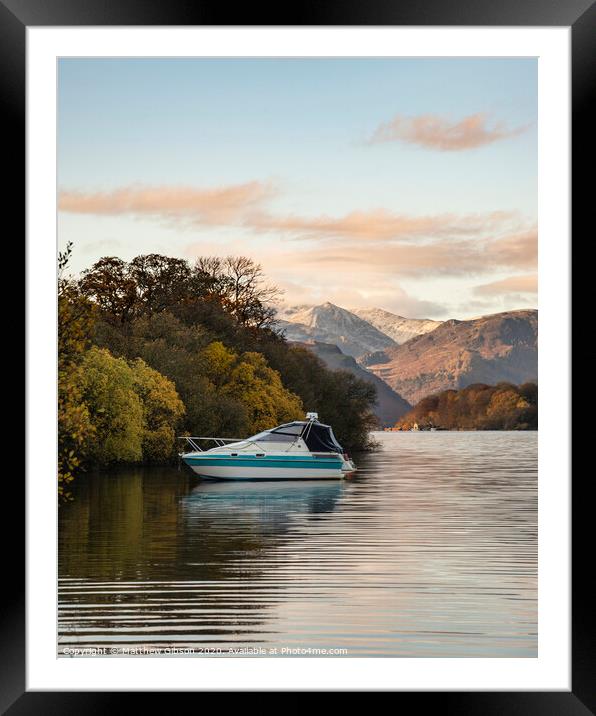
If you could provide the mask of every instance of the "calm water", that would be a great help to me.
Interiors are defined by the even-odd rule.
[[[479,656],[528,657],[537,656],[537,433],[425,433],[377,434],[383,449],[357,458],[358,477],[340,482],[294,483],[201,483],[184,469],[136,469],[114,474],[90,474],[80,477],[75,501],[59,510],[59,655],[67,648],[163,648],[240,650],[274,649],[342,649],[347,656]]]

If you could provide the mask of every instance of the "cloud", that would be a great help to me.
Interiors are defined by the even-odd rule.
[[[271,184],[255,181],[242,184],[211,188],[200,188],[180,186],[160,186],[152,187],[137,185],[121,188],[108,192],[98,192],[64,191],[60,193],[58,207],[60,211],[72,213],[110,216],[125,215],[181,221],[209,225],[238,223],[247,211],[254,209],[275,194],[275,189]]]
[[[330,217],[325,215],[317,217],[285,216],[274,216],[265,212],[257,212],[246,217],[244,225],[256,231],[281,233],[297,239],[340,239],[344,242],[350,240],[354,241],[371,240],[375,241],[425,239],[456,237],[469,237],[484,233],[519,228],[522,222],[518,213],[501,211],[460,215],[448,213],[433,215],[417,216],[395,213],[382,208],[366,211],[354,211],[339,217]]]
[[[446,298],[452,294],[447,289],[443,306],[434,300],[441,296],[440,290],[431,289],[433,300],[429,300],[428,291],[435,280],[455,281],[455,286],[468,286],[472,277],[489,276],[505,271],[530,271],[536,268],[537,235],[535,230],[492,238],[478,238],[461,241],[446,240],[424,245],[410,245],[380,242],[375,243],[357,242],[331,245],[312,242],[302,244],[277,242],[273,251],[270,243],[252,242],[249,255],[262,264],[269,279],[285,291],[284,302],[290,304],[320,303],[328,300],[346,307],[381,307],[407,317],[440,318],[454,314],[460,317],[509,309],[528,303],[516,294],[498,295],[482,295],[455,308]],[[246,243],[239,240],[223,243],[198,241],[185,247],[184,254],[191,260],[201,255],[225,255],[229,253],[247,253]],[[416,282],[416,291],[420,298],[407,292],[401,285],[401,281]]]
[[[487,113],[475,113],[455,122],[434,114],[427,114],[410,117],[398,114],[389,121],[380,125],[368,140],[368,144],[399,141],[441,151],[461,151],[475,148],[518,135],[525,131],[529,125],[509,129],[503,121],[490,121]]]
[[[435,317],[448,315],[446,307],[429,300],[420,299],[410,294],[398,283],[390,277],[380,281],[378,275],[373,282],[365,269],[355,277],[348,274],[337,274],[330,280],[325,281],[316,275],[305,275],[301,283],[274,276],[276,284],[284,289],[283,304],[288,305],[316,304],[330,300],[337,305],[345,307],[349,310],[360,308],[381,307],[397,314],[415,318],[425,318],[430,315]]]
[[[490,252],[488,259],[499,266],[508,267],[512,267],[520,269],[535,269],[537,265],[538,240],[537,232],[534,228],[533,230],[517,233],[502,237],[490,243],[487,247]]]
[[[317,217],[285,216],[275,216],[261,213],[247,218],[246,225],[256,231],[281,233],[296,239],[341,240],[343,244],[347,241],[408,241],[418,239],[440,239],[460,237],[465,238],[487,233],[500,233],[523,227],[523,221],[517,212],[496,211],[479,214],[439,214],[420,216],[394,213],[384,209],[375,209],[368,211],[354,211],[339,217],[321,216]]]
[[[264,206],[278,193],[271,183],[255,181],[249,183],[214,188],[130,186],[116,189],[110,192],[62,191],[59,197],[59,210],[66,213],[89,214],[101,216],[114,216],[123,215],[197,226],[220,227],[238,227],[260,234],[274,234],[295,240],[315,240],[328,242],[401,241],[470,238],[489,233],[500,234],[524,228],[524,222],[517,211],[503,211],[463,214],[448,213],[425,215],[411,215],[393,212],[383,208],[368,210],[356,210],[337,217],[323,215],[312,217],[296,215],[274,215]]]
[[[535,230],[492,238],[477,237],[469,240],[446,240],[419,245],[411,245],[379,242],[374,244],[340,243],[330,246],[315,244],[304,249],[289,252],[280,248],[273,260],[296,268],[300,266],[314,272],[321,270],[328,273],[331,265],[337,271],[345,272],[366,270],[378,275],[389,274],[397,276],[412,277],[480,275],[502,270],[532,270],[536,268],[537,254],[537,235]]]
[[[513,293],[522,294],[537,294],[538,282],[537,274],[522,275],[512,276],[501,280],[477,286],[473,289],[475,294],[489,296]]]
[[[294,298],[302,301],[310,295],[350,305],[377,305],[409,315],[439,315],[439,306],[400,293],[399,281],[412,278],[423,284],[436,278],[493,277],[496,273],[530,274],[537,269],[537,228],[516,212],[502,211],[461,214],[451,213],[416,215],[392,212],[387,209],[356,210],[337,216],[308,216],[271,213],[268,204],[277,193],[270,183],[254,181],[243,184],[211,188],[130,186],[107,192],[64,191],[60,196],[60,211],[99,216],[131,216],[152,221],[167,221],[183,228],[194,226],[204,230],[191,246],[177,239],[180,250],[190,258],[199,255],[247,254],[259,261],[273,282],[287,289]],[[492,284],[487,284],[474,295],[488,299]],[[526,289],[510,284],[511,295]]]

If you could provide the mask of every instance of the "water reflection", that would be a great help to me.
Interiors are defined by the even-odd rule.
[[[217,482],[201,481],[181,503],[181,508],[191,530],[206,520],[225,522],[231,529],[245,527],[264,536],[281,535],[288,531],[294,515],[301,514],[307,521],[309,515],[329,514],[334,510],[344,488],[342,481],[287,481],[274,483],[260,482]]]
[[[60,647],[76,645],[280,646],[348,649],[348,655],[419,656],[534,656],[536,652],[536,433],[414,433],[381,435],[382,451],[359,457],[357,478],[340,482],[224,483],[198,482],[186,472],[173,469],[128,470],[117,474],[86,475],[79,483],[75,501],[60,510],[59,560],[60,582]]]

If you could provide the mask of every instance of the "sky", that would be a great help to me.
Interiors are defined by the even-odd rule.
[[[66,59],[59,60],[58,103],[58,246],[73,242],[71,269],[76,275],[102,256],[132,257],[153,252],[194,260],[199,256],[247,255],[260,263],[271,282],[283,289],[285,304],[315,304],[328,301],[347,308],[378,307],[410,318],[464,318],[537,305],[537,65],[535,59],[476,58],[290,59]]]

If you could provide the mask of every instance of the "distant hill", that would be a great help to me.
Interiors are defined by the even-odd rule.
[[[382,425],[387,426],[394,425],[396,421],[410,410],[412,406],[378,377],[362,368],[357,364],[353,357],[343,354],[337,346],[320,342],[311,341],[301,343],[307,348],[317,355],[331,370],[346,370],[363,380],[373,384],[377,391],[377,404],[374,410]]]
[[[372,324],[349,311],[327,302],[321,305],[309,306],[309,305],[286,307],[279,310],[277,316],[277,327],[282,329],[288,341],[301,342],[317,341],[337,345],[344,354],[356,357],[368,352],[380,350],[397,345],[393,339],[376,328]]]
[[[380,308],[373,308],[369,309],[351,309],[354,314],[367,321],[383,333],[391,338],[398,344],[402,344],[414,337],[430,332],[439,326],[442,322],[429,319],[412,319],[403,317]]]
[[[495,387],[482,384],[474,384],[460,390],[449,390],[423,398],[416,406],[398,421],[396,427],[407,431],[415,426],[422,430],[432,428],[452,430],[535,430],[538,426],[538,391],[536,383],[527,383],[521,386],[516,386],[506,383],[501,383]]]
[[[409,340],[404,344],[386,348],[361,358],[361,363],[383,380],[395,391],[414,404],[426,396],[449,389],[459,389],[475,383],[497,384],[504,381],[516,384],[537,380],[537,348],[538,314],[537,310],[519,310],[495,314],[468,321],[449,320],[442,323],[432,331]]]

